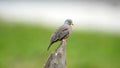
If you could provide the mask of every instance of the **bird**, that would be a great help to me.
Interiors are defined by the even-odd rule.
[[[62,41],[63,39],[67,39],[71,33],[72,29],[72,27],[73,23],[71,19],[67,19],[63,22],[65,23],[57,29],[52,35],[50,41],[50,43],[47,49],[48,51],[50,49],[51,45],[58,41]]]

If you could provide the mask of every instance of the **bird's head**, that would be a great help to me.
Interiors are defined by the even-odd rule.
[[[70,19],[66,19],[64,24],[73,25],[72,20]]]

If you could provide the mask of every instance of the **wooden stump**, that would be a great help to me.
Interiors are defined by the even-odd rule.
[[[62,40],[59,46],[49,57],[43,67],[44,68],[66,68],[66,40],[64,40],[66,39]]]

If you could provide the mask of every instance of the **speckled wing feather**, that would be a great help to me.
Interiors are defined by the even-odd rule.
[[[56,41],[61,41],[63,39],[68,38],[69,35],[71,31],[71,27],[68,25],[65,25],[61,26],[57,31],[56,29],[56,33],[55,31],[53,35],[52,35],[50,43],[48,49],[49,51],[49,49],[53,43],[58,42]]]

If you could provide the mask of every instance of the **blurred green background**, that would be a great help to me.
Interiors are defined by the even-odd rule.
[[[42,68],[43,64],[45,63],[48,56],[51,52],[55,50],[55,49],[59,43],[59,42],[54,44],[50,50],[51,51],[46,51],[46,50],[48,46],[51,34],[55,31],[55,29],[51,29],[40,26],[29,25],[15,24],[9,24],[4,21],[0,21],[0,68]],[[108,33],[99,32],[95,31],[86,31],[82,30],[78,32],[79,31],[73,31],[70,37],[68,38],[67,43],[67,68],[120,68],[120,35],[116,35]]]

